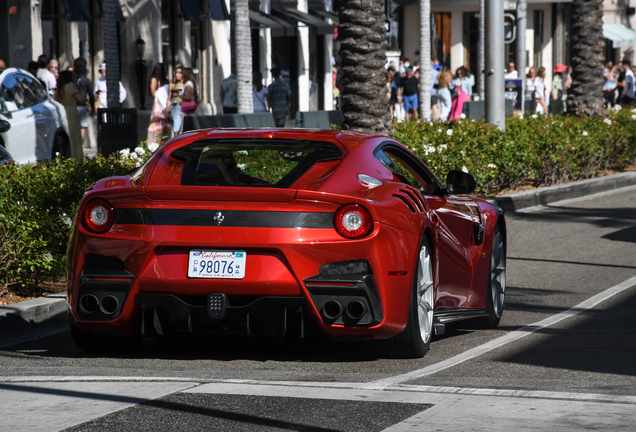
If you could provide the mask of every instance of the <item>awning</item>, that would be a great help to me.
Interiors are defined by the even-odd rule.
[[[632,30],[621,24],[603,24],[603,34],[604,38],[611,40],[613,48],[617,48],[629,46],[636,44],[636,31]]]
[[[124,22],[124,18],[123,15],[119,1],[115,1],[116,9],[116,18],[117,22]],[[103,6],[102,4],[103,0],[98,0],[98,3],[100,11],[100,17],[104,16],[103,15]]]
[[[339,17],[335,14],[324,9],[318,8],[310,8],[310,12],[323,18],[327,18],[330,19],[336,23],[340,22],[339,21]]]
[[[330,24],[319,18],[300,11],[294,8],[282,7],[277,7],[273,9],[282,16],[289,20],[295,21],[299,21],[315,29],[317,35],[328,35],[334,33],[335,26]]]
[[[225,0],[208,0],[211,15],[213,20],[221,21],[226,20],[230,20],[230,16],[227,10]]]
[[[86,0],[63,0],[63,5],[66,13],[66,17],[67,21],[72,22],[88,22],[92,21],[91,14],[87,4]]]
[[[180,0],[182,10],[184,16],[184,20],[188,21],[192,21],[201,22],[203,19],[202,13],[198,4],[198,0]]]
[[[264,13],[260,11],[250,10],[249,12],[250,20],[258,26],[262,25],[271,29],[271,36],[275,37],[296,36],[296,28],[291,24],[279,18]]]

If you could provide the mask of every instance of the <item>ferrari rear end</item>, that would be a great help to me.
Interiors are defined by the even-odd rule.
[[[337,132],[289,135],[264,131],[211,132],[187,135],[164,146],[135,175],[102,180],[86,193],[76,218],[68,254],[68,297],[74,338],[79,347],[90,351],[98,338],[157,336],[216,333],[267,334],[304,336],[308,322],[332,338],[388,338],[402,331],[406,319],[411,281],[407,276],[410,264],[398,253],[386,254],[414,241],[411,235],[380,223],[376,211],[369,201],[353,194],[331,193],[325,185],[348,157],[348,149],[337,140]]]

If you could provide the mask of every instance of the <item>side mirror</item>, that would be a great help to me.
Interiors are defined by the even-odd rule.
[[[0,133],[3,133],[8,131],[11,127],[10,123],[4,120],[0,120]]]
[[[476,190],[476,182],[475,178],[471,175],[457,170],[453,170],[448,173],[446,181],[446,189],[448,193],[453,194],[470,194]]]

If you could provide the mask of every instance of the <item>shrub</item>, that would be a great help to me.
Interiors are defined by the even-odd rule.
[[[618,170],[628,167],[636,159],[636,109],[611,112],[607,118],[598,117],[581,119],[567,116],[550,117],[508,118],[505,133],[488,124],[465,120],[446,123],[432,122],[411,122],[396,124],[392,137],[406,145],[424,161],[437,174],[441,176],[453,169],[462,169],[474,175],[478,185],[478,193],[493,194],[508,188],[514,188],[531,179],[533,186],[549,185],[593,177],[600,171],[611,169]]]
[[[67,242],[72,221],[84,192],[89,185],[98,180],[110,176],[127,174],[153,154],[142,144],[136,160],[126,155],[116,154],[107,158],[99,155],[93,160],[86,160],[57,159],[50,162],[34,165],[14,165],[0,168],[0,245],[0,284],[8,284],[17,283],[36,287],[44,278],[55,277],[62,273],[65,263]]]

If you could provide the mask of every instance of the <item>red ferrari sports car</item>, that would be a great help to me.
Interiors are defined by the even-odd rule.
[[[443,333],[445,323],[477,317],[490,327],[499,324],[504,305],[506,253],[506,223],[501,210],[485,201],[465,195],[475,190],[475,178],[461,171],[450,171],[445,187],[413,152],[389,137],[352,132],[313,130],[248,130],[212,129],[184,134],[164,145],[133,175],[103,179],[90,187],[80,204],[69,244],[67,268],[71,331],[77,346],[86,351],[137,347],[143,337],[212,333],[261,335],[293,333],[302,338],[310,324],[331,339],[393,339],[400,356],[421,357],[428,351],[433,333]]]

